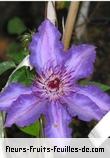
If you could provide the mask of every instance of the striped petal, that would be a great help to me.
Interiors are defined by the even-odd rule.
[[[47,122],[45,128],[45,136],[51,138],[60,138],[71,137],[71,129],[69,128],[69,124],[71,120],[71,118],[63,106],[58,102],[53,102],[50,104],[48,104],[48,109],[47,107],[48,111],[46,112],[46,116]]]
[[[33,35],[32,42],[30,44],[29,49],[31,53],[30,57],[30,61],[33,66],[35,67],[37,72],[41,72],[44,67],[51,62],[51,64],[55,65],[60,64],[63,59],[63,55],[65,55],[61,52],[63,52],[63,45],[60,41],[60,38],[61,36],[59,32],[55,26],[48,20],[45,20],[40,26],[38,29],[38,33],[36,33]]]
[[[0,108],[1,112],[3,110],[4,111],[5,109],[5,111],[10,108],[12,104],[20,95],[25,94],[31,94],[32,92],[30,87],[26,87],[21,84],[17,83],[13,83],[9,85],[4,91],[0,93]]]
[[[18,98],[15,102],[13,102],[12,108],[9,109],[7,113],[8,113],[7,116],[5,126],[9,127],[14,124],[15,124],[22,127],[29,125],[33,123],[38,119],[39,119],[40,115],[43,113],[46,106],[46,101],[44,100],[43,102],[38,98],[32,94],[30,95],[23,95]]]

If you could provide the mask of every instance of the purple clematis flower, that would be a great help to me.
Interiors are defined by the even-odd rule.
[[[33,67],[36,69],[38,76],[30,87],[26,87],[18,83],[11,83],[0,95],[0,111],[7,111],[7,116],[5,126],[9,127],[13,124],[15,124],[22,127],[27,126],[33,123],[43,114],[44,114],[46,118],[46,122],[44,131],[45,133],[45,137],[71,137],[71,129],[69,128],[69,124],[72,118],[77,116],[80,119],[86,121],[91,121],[92,119],[99,120],[110,110],[110,97],[105,93],[101,91],[98,87],[94,86],[81,86],[76,82],[80,79],[87,77],[93,73],[93,64],[96,57],[95,46],[87,44],[73,45],[65,54],[64,50],[63,45],[60,41],[60,34],[57,29],[49,20],[45,20],[38,29],[38,33],[35,33],[30,44],[29,49],[31,53],[30,56],[30,61]]]

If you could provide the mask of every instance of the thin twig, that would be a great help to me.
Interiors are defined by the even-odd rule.
[[[87,25],[95,14],[99,8],[100,7],[100,3],[98,2],[96,6],[94,8],[92,12],[89,16],[90,17],[85,18],[84,16],[85,20],[86,21],[82,23],[77,25],[77,27],[80,27],[84,25]]]
[[[77,15],[80,2],[78,0],[77,2],[73,1],[72,1],[70,5],[70,6],[67,18],[65,26],[65,32],[64,32],[62,40],[64,44],[64,48],[65,50],[68,49],[70,42],[72,34],[72,32],[74,28]]]

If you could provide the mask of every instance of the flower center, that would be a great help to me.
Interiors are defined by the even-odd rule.
[[[59,78],[55,78],[55,79],[48,82],[48,87],[52,89],[59,89],[60,82]]]
[[[65,66],[64,68],[57,66],[53,68],[49,67],[51,68],[46,68],[46,69],[42,71],[42,73],[37,79],[36,81],[35,79],[34,85],[35,89],[34,87],[34,92],[41,97],[44,97],[51,100],[57,100],[64,95],[68,95],[73,89],[73,83],[74,79],[72,75],[71,76],[71,71],[66,70]]]

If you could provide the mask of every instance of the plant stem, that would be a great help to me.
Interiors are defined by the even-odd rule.
[[[40,120],[39,118],[40,127],[40,131],[39,136],[40,138],[44,138],[45,136],[44,135],[43,122],[43,117],[41,116]]]
[[[87,23],[86,23],[88,15],[89,8],[90,4],[90,1],[83,1],[80,8],[77,20],[75,28],[75,33],[77,38],[80,39],[81,39],[81,37],[85,34],[86,30]],[[84,25],[81,25],[82,24]]]
[[[0,138],[4,138],[6,136],[6,132],[3,126],[4,126],[4,119],[5,117],[3,113],[1,111],[0,114]]]
[[[64,44],[64,48],[65,50],[68,49],[70,42],[72,34],[72,32],[74,28],[77,15],[80,2],[76,1],[78,2],[72,1],[70,5],[68,14],[65,26],[65,29],[62,40]]]

